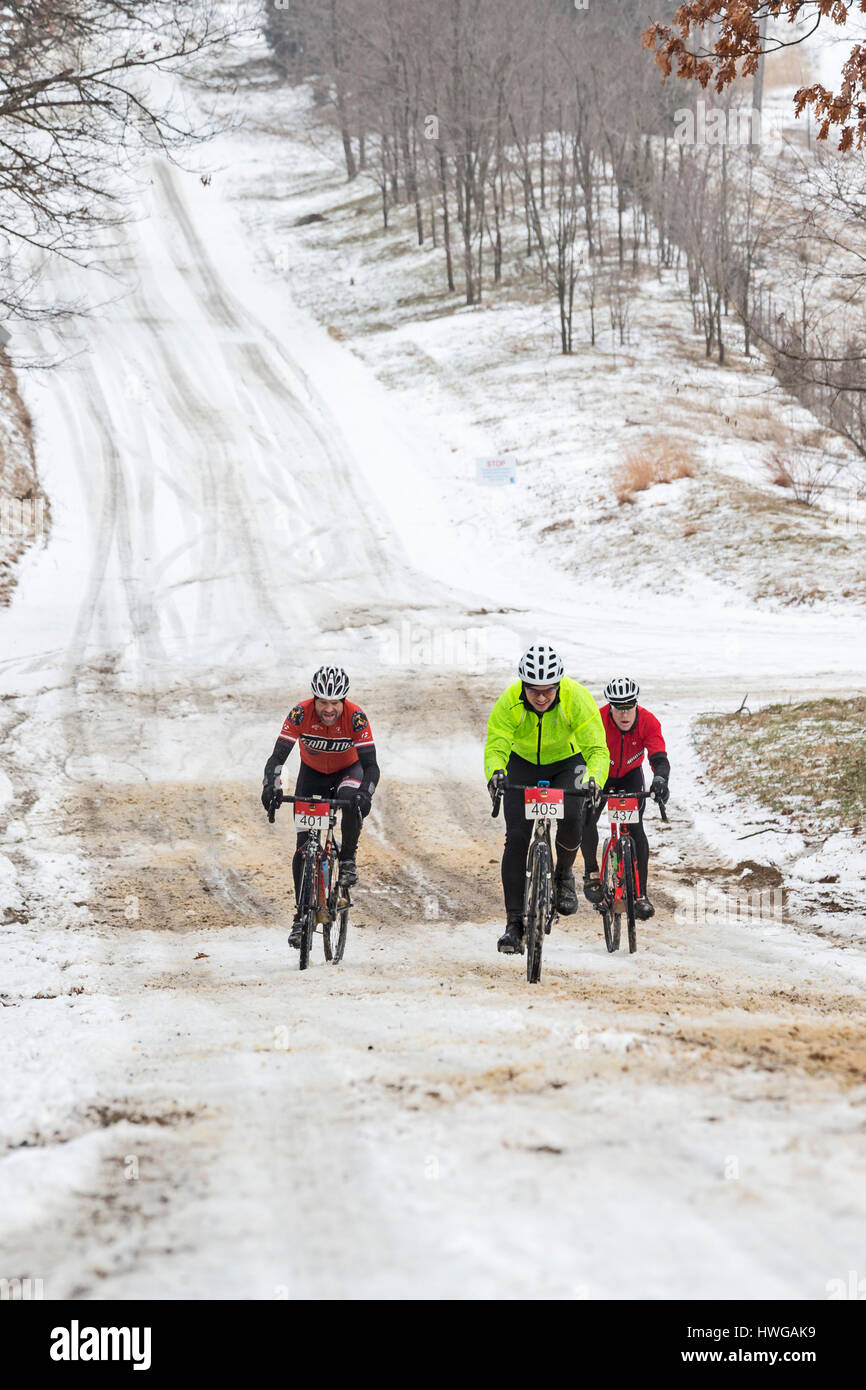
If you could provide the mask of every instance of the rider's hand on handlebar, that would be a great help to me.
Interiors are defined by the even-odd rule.
[[[264,782],[261,799],[264,808],[270,817],[277,807],[281,804],[283,795],[282,788],[276,785]]]
[[[670,793],[667,779],[660,775],[655,775],[652,782],[650,790],[652,795],[657,798],[662,805],[666,804],[669,798]]]
[[[590,794],[589,801],[594,812],[600,807],[602,799],[602,790],[595,781],[595,778],[589,778],[584,785]]]
[[[371,795],[366,790],[359,790],[355,795],[353,800],[356,811],[361,818],[365,817],[370,812],[372,801]]]
[[[504,770],[498,769],[492,775],[487,785],[491,800],[495,803],[498,794],[505,790],[506,774]]]

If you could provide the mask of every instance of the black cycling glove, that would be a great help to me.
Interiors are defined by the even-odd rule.
[[[667,779],[660,775],[655,775],[651,785],[651,791],[658,799],[662,804],[666,804],[669,798],[670,793]]]
[[[489,793],[492,801],[495,802],[497,794],[505,789],[506,775],[504,770],[498,768],[492,775],[488,782],[487,787]]]

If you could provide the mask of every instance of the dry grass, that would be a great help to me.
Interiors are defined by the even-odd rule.
[[[778,417],[774,410],[774,403],[767,397],[751,405],[743,405],[737,411],[736,418],[733,422],[733,431],[736,438],[749,442],[770,444],[783,448],[790,444],[792,435],[791,427]]]
[[[763,804],[789,815],[799,814],[839,829],[844,826],[858,831],[866,819],[866,698],[860,696],[850,699],[830,698],[785,705],[770,705],[748,717],[741,714],[703,716],[696,725],[696,743],[712,775],[726,787],[745,797],[758,793]]]
[[[678,478],[693,477],[695,472],[695,462],[689,446],[683,441],[661,437],[646,442],[628,451],[616,474],[615,491],[619,503],[633,502],[636,494],[660,483],[669,483]]]

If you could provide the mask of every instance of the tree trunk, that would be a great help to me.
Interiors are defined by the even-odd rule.
[[[451,245],[447,179],[447,167],[445,153],[440,144],[438,159],[440,190],[443,213],[443,236],[446,258],[447,278],[448,288],[452,293],[455,289]]]

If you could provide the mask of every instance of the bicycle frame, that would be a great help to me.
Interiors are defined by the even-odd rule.
[[[639,820],[641,803],[650,798],[657,800],[662,820],[667,820],[663,802],[649,790],[630,792],[612,792],[605,793],[610,832],[603,849],[600,877],[602,896],[597,908],[603,918],[605,941],[609,953],[619,949],[621,919],[624,914],[627,920],[629,953],[636,951],[636,925],[635,902],[641,895],[636,849],[629,831],[634,821],[625,821],[625,813],[630,814],[637,810]]]
[[[506,782],[494,798],[492,816],[498,816],[504,790],[524,792],[525,804],[535,804],[534,825],[526,857],[523,919],[526,929],[527,980],[531,983],[540,981],[543,939],[551,930],[554,921],[558,919],[554,888],[554,854],[550,836],[550,823],[559,818],[551,814],[542,814],[546,789],[556,791],[562,799],[555,804],[563,806],[567,798],[585,799],[595,794],[595,788],[551,789],[549,781],[541,780],[530,786]],[[525,798],[525,792],[538,791],[543,795],[538,798]]]
[[[322,926],[326,959],[338,963],[343,954],[350,901],[348,890],[339,888],[339,855],[334,833],[338,811],[355,808],[353,802],[327,796],[310,796],[302,797],[282,795],[278,804],[287,803],[311,808],[311,814],[324,805],[328,807],[327,830],[320,815],[314,815],[310,824],[301,828],[307,836],[303,849],[303,862],[296,910],[304,923],[298,968],[305,969],[308,961],[313,933],[316,926]],[[331,926],[340,919],[336,950],[331,950]]]
[[[611,852],[616,852],[623,837],[629,833],[627,824],[613,817],[609,822],[610,834],[604,845],[600,874],[600,878],[603,884],[606,862]],[[639,805],[649,799],[655,799],[659,807],[661,820],[667,821],[667,815],[663,803],[654,796],[651,790],[646,789],[633,792],[604,792],[606,806],[610,809],[611,803],[635,799]],[[618,878],[616,901],[622,902],[622,875],[620,862]],[[635,859],[634,869],[636,894],[640,895],[640,887]]]
[[[329,824],[324,846],[321,841],[321,831],[312,829],[308,833],[309,837],[304,849],[304,860],[299,898],[299,909],[305,904],[305,886],[310,881],[314,886],[314,899],[312,905],[316,913],[317,923],[331,918],[326,917],[330,886],[336,855],[336,845],[333,832],[336,817],[332,814],[329,818]]]
[[[620,913],[623,900],[624,886],[622,857],[619,853],[620,843],[624,837],[629,834],[628,826],[618,821],[610,821],[610,835],[604,846],[599,878],[603,884],[605,880],[605,871],[608,859],[611,853],[615,853],[617,860],[617,873],[614,903],[620,905]],[[636,897],[640,895],[640,887],[638,877],[636,857],[633,862],[634,881]],[[625,797],[615,797],[610,796],[607,801],[626,799]]]

